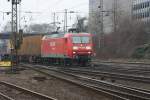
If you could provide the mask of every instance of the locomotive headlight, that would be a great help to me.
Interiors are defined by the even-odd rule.
[[[78,50],[78,47],[77,46],[73,46],[73,50]]]
[[[93,52],[88,52],[88,54],[91,54]]]
[[[76,54],[76,52],[73,52],[73,54]]]
[[[86,47],[87,50],[91,50],[93,48],[89,46]]]

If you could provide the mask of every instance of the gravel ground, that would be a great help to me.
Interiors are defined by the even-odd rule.
[[[21,92],[23,91],[19,91],[15,89],[13,89],[3,85],[0,85],[0,92],[6,95],[7,95],[12,98],[15,98],[15,100],[41,100],[36,97],[33,97],[32,95],[24,93]],[[1,100],[1,99],[0,98],[0,100]],[[3,100],[3,99],[2,98],[2,100]]]
[[[27,88],[34,91],[39,92],[44,94],[58,99],[59,100],[114,100],[109,98],[108,98],[99,94],[96,94],[96,93],[92,91],[88,91],[78,86],[62,81],[52,77],[47,77],[36,72],[31,70],[24,70],[22,71],[21,71],[17,74],[8,74],[0,73],[0,81],[6,81],[20,86],[23,87]]]

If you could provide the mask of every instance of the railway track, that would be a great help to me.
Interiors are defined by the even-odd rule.
[[[14,84],[2,81],[0,81],[0,97],[4,98],[2,99],[5,100],[58,100],[54,98],[53,98],[37,92],[32,91],[28,89],[15,85]]]
[[[121,74],[109,72],[97,71],[88,70],[84,69],[75,69],[69,68],[65,68],[62,70],[69,72],[81,74],[83,74],[96,77],[102,77],[109,78],[118,79],[131,81],[138,82],[148,83],[149,85],[150,81],[150,77],[136,76],[124,74]]]
[[[0,93],[0,96],[2,100],[16,100],[2,93]]]
[[[147,64],[146,66],[141,64],[140,65],[138,64],[131,63],[133,64],[126,63],[126,64],[119,62],[120,63],[116,62],[118,63],[114,62],[107,62],[109,63],[105,62],[97,62],[93,68],[93,69],[98,70],[100,70],[108,72],[114,72],[119,73],[130,74],[137,75],[150,76],[150,65]]]
[[[150,100],[150,93],[149,91],[136,88],[133,88],[118,84],[115,84],[99,80],[90,78],[88,77],[82,76],[75,74],[67,72],[66,72],[62,70],[61,71],[53,68],[48,68],[47,66],[37,65],[30,65],[22,64],[22,66],[27,67],[31,69],[33,69],[44,74],[46,74],[60,79],[63,80],[67,81],[80,86],[85,87],[91,90],[95,90],[94,91],[109,95],[112,98],[116,98],[118,100]]]
[[[146,62],[134,61],[129,61],[131,62],[127,61],[105,61],[97,60],[93,60],[93,62],[107,63],[108,65],[108,63],[113,64],[125,64],[138,65],[150,65],[150,63]]]

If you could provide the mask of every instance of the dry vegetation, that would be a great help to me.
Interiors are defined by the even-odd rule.
[[[135,22],[125,18],[121,21],[120,22],[118,26],[118,30],[117,28],[116,32],[111,33],[107,35],[105,35],[105,44],[104,48],[103,48],[106,53],[109,53],[110,56],[117,57],[131,57],[135,49],[135,48],[139,46],[147,43],[148,41],[148,34],[145,30],[144,24],[142,23]]]
[[[96,20],[98,20],[97,16],[96,16],[89,20],[90,31],[93,33],[93,32],[97,33],[94,38],[95,48],[96,54],[97,52],[97,57],[104,58],[129,58],[133,57],[133,55],[138,47],[142,45],[147,44],[149,43],[149,39],[150,35],[148,29],[149,31],[149,25],[144,23],[140,21],[132,20],[132,18],[127,14],[122,16],[117,17],[117,21],[116,28],[115,32],[110,32],[109,34],[105,34],[104,39],[104,47],[102,48],[98,48],[98,37],[99,37],[98,33],[100,33],[100,27],[97,26],[100,24],[93,24],[97,22]]]

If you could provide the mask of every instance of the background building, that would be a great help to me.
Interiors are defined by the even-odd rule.
[[[150,0],[133,0],[133,18],[139,20],[146,22],[150,22]]]
[[[132,12],[132,0],[103,0],[103,11],[100,10],[99,5],[100,7],[100,0],[89,0],[89,21],[90,25],[89,25],[90,27],[89,28],[91,32],[98,31],[96,32],[100,32],[100,27],[98,25],[103,21],[103,25],[104,33],[109,33],[114,31],[115,29],[116,26],[117,28],[117,23],[118,23],[120,18],[126,16],[131,18]],[[102,12],[103,14],[103,20],[100,19],[101,15],[100,13]]]

